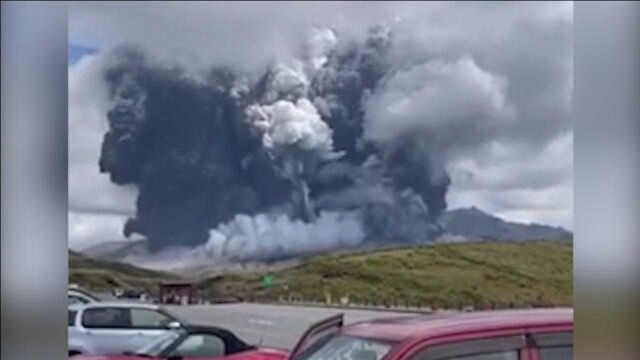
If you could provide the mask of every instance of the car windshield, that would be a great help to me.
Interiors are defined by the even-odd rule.
[[[381,360],[393,348],[391,343],[368,339],[340,335],[335,336],[328,336],[312,345],[297,357],[295,360],[331,360],[335,359],[344,360]]]
[[[178,331],[173,331],[162,336],[157,340],[146,345],[135,352],[135,354],[142,354],[154,357],[158,357],[162,352],[182,335],[182,332]]]

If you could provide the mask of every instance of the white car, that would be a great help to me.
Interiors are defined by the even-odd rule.
[[[118,354],[135,351],[172,331],[182,328],[181,322],[160,307],[155,305],[136,303],[127,303],[117,302],[113,303],[96,302],[84,304],[75,304],[68,307],[69,318],[68,329],[68,342],[69,356],[81,354],[95,355]]]

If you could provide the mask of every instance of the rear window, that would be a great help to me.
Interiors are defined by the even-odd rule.
[[[75,321],[77,313],[77,311],[71,310],[69,310],[68,313],[68,326],[73,327],[71,326],[75,326]]]
[[[157,340],[150,343],[137,351],[136,353],[140,354],[144,354],[153,357],[160,357],[161,353],[170,346],[180,337],[182,333],[177,331],[173,332],[174,331],[166,333],[165,335],[159,337]]]
[[[461,341],[427,347],[412,357],[411,360],[513,360],[519,360],[519,350],[527,346],[524,336],[511,336],[509,337],[501,337]]]
[[[535,345],[539,350],[541,360],[569,360],[573,359],[573,341],[571,332],[558,332],[556,333],[538,334],[533,336],[533,340]]]
[[[82,318],[82,325],[86,328],[131,328],[131,318],[129,309],[123,308],[91,308],[84,310]]]
[[[382,360],[392,348],[392,344],[375,340],[346,336],[327,336],[311,346],[298,356],[294,360],[327,360],[331,359],[352,360],[359,360],[363,359],[372,360]]]
[[[558,346],[554,347],[544,348],[540,349],[540,360],[573,360],[573,346]]]
[[[193,334],[186,337],[171,353],[168,357],[196,357],[201,358],[208,357],[212,358],[221,356],[225,354],[225,343],[221,338],[212,334]]]

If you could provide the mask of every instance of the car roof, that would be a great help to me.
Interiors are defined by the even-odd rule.
[[[195,324],[188,324],[183,327],[186,331],[190,333],[207,332],[211,332],[232,333],[231,331],[225,328],[218,327],[214,326],[210,326]]]
[[[71,295],[71,294],[75,295],[79,295],[91,298],[96,300],[100,300],[97,297],[88,291],[77,287],[72,287],[68,289],[68,294]]]
[[[129,302],[95,302],[97,303],[75,304],[70,305],[67,307],[71,310],[77,310],[89,308],[102,308],[106,307],[115,308],[138,308],[155,310],[162,309],[162,307],[152,304],[141,303]]]
[[[505,329],[521,327],[525,328],[542,326],[573,325],[573,308],[554,308],[552,309],[537,309],[486,311],[462,313],[455,312],[440,314],[397,317],[355,323],[344,328],[341,333],[348,335],[392,341],[401,341],[411,338],[425,338],[471,332]]]

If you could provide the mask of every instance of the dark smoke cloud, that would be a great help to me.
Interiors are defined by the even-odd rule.
[[[131,46],[118,48],[111,55],[113,62],[104,73],[113,107],[107,113],[109,128],[103,139],[99,170],[110,175],[111,181],[120,185],[133,184],[139,188],[136,216],[128,220],[123,230],[126,236],[137,233],[149,238],[152,249],[157,250],[173,245],[193,246],[206,243],[211,231],[241,214],[254,215],[271,211],[312,224],[320,215],[323,220],[343,218],[323,212],[348,212],[350,225],[354,217],[359,218],[367,239],[378,242],[428,240],[440,234],[436,219],[446,208],[445,197],[450,181],[438,150],[416,137],[402,136],[382,141],[365,136],[367,102],[375,97],[385,79],[397,72],[388,59],[394,37],[386,27],[377,26],[370,29],[365,40],[338,43],[335,32],[326,28],[318,30],[300,60],[270,66],[258,79],[252,80],[226,68],[213,68],[205,78],[193,78],[179,68],[151,62],[142,51]]]
[[[196,245],[208,240],[208,230],[239,212],[251,213],[282,202],[289,192],[284,183],[277,177],[257,143],[251,141],[243,122],[237,101],[230,92],[234,76],[222,69],[213,70],[205,83],[189,78],[181,70],[150,65],[140,51],[132,47],[119,48],[114,54],[118,62],[104,73],[114,105],[108,114],[109,130],[104,136],[100,161],[100,171],[109,173],[112,181],[118,184],[136,184],[139,189],[136,217],[129,220],[124,229],[124,234],[139,233],[149,238],[154,249],[173,244]]]

